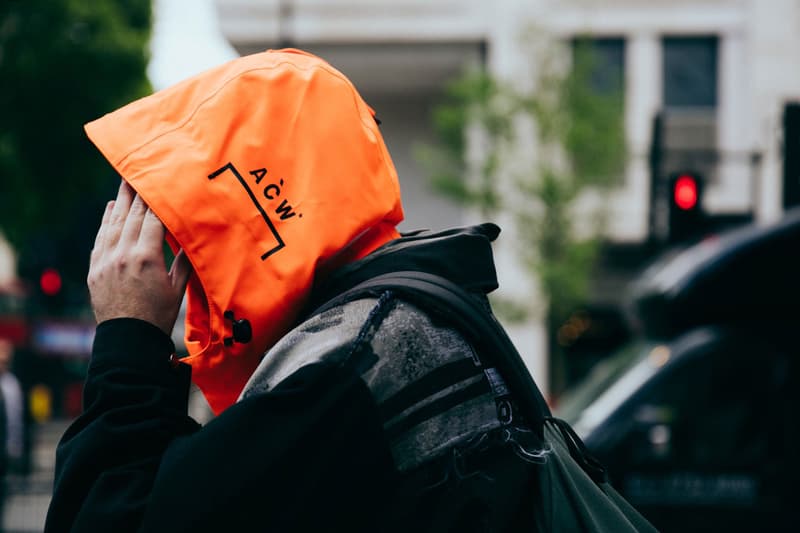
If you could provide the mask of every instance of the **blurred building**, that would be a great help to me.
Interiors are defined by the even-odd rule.
[[[285,46],[296,46],[317,53],[348,75],[376,111],[399,173],[407,210],[406,228],[439,228],[468,221],[470,215],[429,191],[425,174],[413,155],[415,143],[432,139],[428,114],[445,82],[458,75],[467,64],[483,65],[490,71],[509,80],[524,79],[532,66],[528,48],[521,45],[519,36],[538,27],[563,40],[588,36],[607,70],[619,72],[624,81],[625,126],[631,154],[623,186],[612,196],[610,239],[621,246],[638,246],[664,231],[664,215],[657,198],[671,173],[689,171],[703,177],[703,209],[712,216],[734,220],[767,220],[777,218],[784,208],[784,191],[782,136],[782,117],[786,103],[800,98],[800,72],[795,55],[800,48],[800,0],[497,0],[493,2],[458,0],[215,0],[222,33],[240,54]],[[536,375],[545,375],[544,338],[539,327],[524,327],[512,332]],[[501,284],[512,293],[528,282],[513,260],[514,251],[500,249]],[[654,139],[660,156],[655,172],[653,161]]]

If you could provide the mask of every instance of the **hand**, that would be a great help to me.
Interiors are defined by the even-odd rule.
[[[177,255],[168,273],[166,267],[163,248],[165,229],[160,221],[128,184],[123,181],[116,200],[108,203],[92,250],[87,284],[89,288],[93,310],[98,323],[115,318],[137,318],[153,324],[169,335],[174,326],[191,269],[190,264],[182,249]]]

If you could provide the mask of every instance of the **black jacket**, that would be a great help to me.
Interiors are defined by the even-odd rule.
[[[186,414],[191,371],[187,365],[170,363],[173,343],[155,326],[133,319],[113,319],[98,326],[84,393],[84,412],[67,431],[58,447],[55,486],[45,531],[163,531],[173,533],[185,531],[533,531],[530,446],[525,450],[525,427],[515,433],[497,422],[490,388],[477,385],[486,379],[476,375],[440,383],[443,391],[403,404],[413,390],[463,363],[474,355],[459,333],[434,321],[423,311],[388,295],[379,299],[354,302],[304,321],[266,354],[239,401],[202,428]],[[309,309],[364,279],[391,270],[422,270],[446,277],[481,296],[497,286],[490,246],[498,231],[493,225],[439,233],[409,235],[340,270],[322,287],[316,287]]]

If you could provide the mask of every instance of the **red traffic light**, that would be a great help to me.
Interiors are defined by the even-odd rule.
[[[45,295],[54,296],[58,294],[62,287],[62,279],[60,273],[55,269],[51,268],[47,268],[42,273],[40,277],[40,288]]]
[[[678,207],[683,210],[690,210],[696,208],[698,201],[698,188],[697,179],[691,175],[686,174],[678,177],[675,182],[673,192],[673,200]]]

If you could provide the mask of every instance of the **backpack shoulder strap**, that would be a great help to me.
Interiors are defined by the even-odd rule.
[[[367,296],[378,296],[388,290],[396,293],[406,300],[417,305],[455,327],[475,347],[482,365],[487,369],[496,368],[507,385],[512,398],[534,431],[542,437],[544,420],[552,415],[541,393],[514,345],[501,325],[476,298],[462,288],[443,277],[421,271],[399,271],[373,277],[336,296],[312,312],[312,316],[343,303]]]

